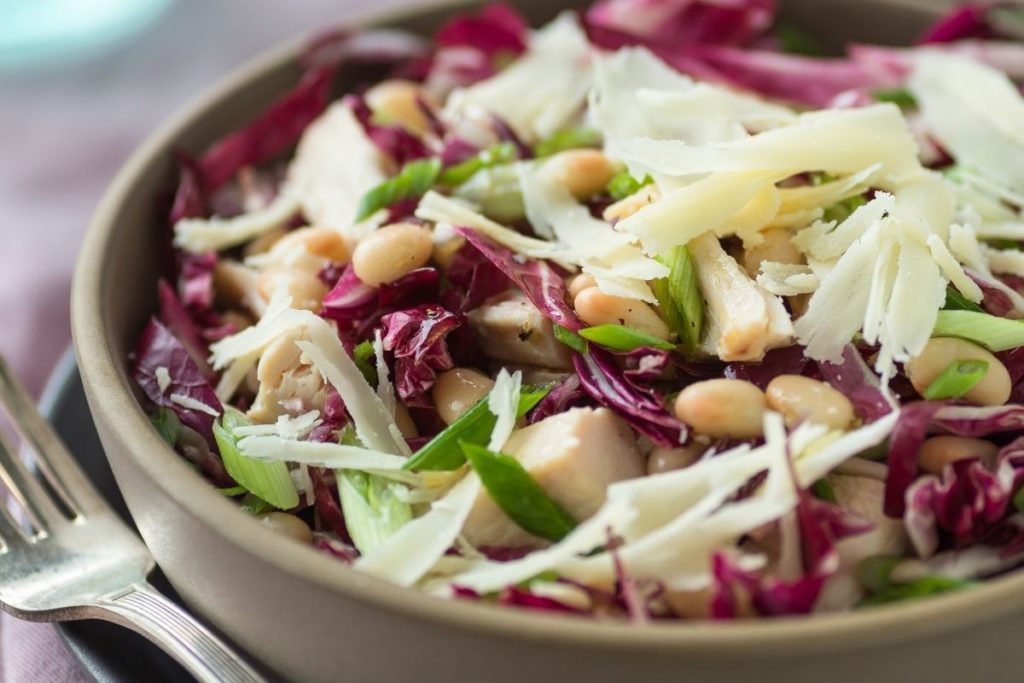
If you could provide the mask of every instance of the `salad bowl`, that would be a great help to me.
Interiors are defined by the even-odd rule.
[[[98,209],[83,246],[73,287],[73,325],[77,355],[91,410],[116,478],[136,523],[163,571],[189,607],[283,679],[300,681],[365,680],[519,680],[526,678],[566,681],[670,680],[735,681],[778,675],[792,681],[929,680],[1016,680],[1014,633],[1024,626],[1024,574],[1011,574],[974,589],[922,601],[848,613],[756,621],[626,624],[494,608],[465,601],[444,601],[352,571],[326,556],[270,533],[206,483],[160,439],[141,408],[130,374],[129,358],[138,334],[154,309],[160,250],[157,212],[175,183],[174,149],[199,150],[233,130],[293,85],[300,73],[296,60],[302,44],[298,42],[268,54],[224,81],[182,111],[143,144],[116,177]],[[942,8],[929,0],[790,0],[781,3],[785,18],[835,49],[852,40],[898,45],[911,40]],[[467,5],[450,5],[392,15],[368,15],[353,23],[393,27],[428,36],[452,13]],[[516,5],[535,26],[572,5],[524,0]]]

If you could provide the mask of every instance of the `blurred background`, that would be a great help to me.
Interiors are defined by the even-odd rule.
[[[51,368],[70,342],[68,302],[73,266],[83,234],[101,194],[126,157],[147,134],[212,83],[252,57],[286,39],[352,20],[369,8],[408,6],[425,0],[307,0],[292,2],[277,0],[0,0],[0,351],[34,392],[39,392]]]

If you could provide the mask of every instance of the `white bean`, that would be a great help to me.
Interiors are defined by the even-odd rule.
[[[739,439],[749,439],[761,436],[763,432],[763,416],[767,407],[765,395],[759,388],[750,382],[734,379],[713,379],[694,383],[682,390],[677,397],[674,406],[676,416],[699,433],[716,438],[725,437]]]
[[[669,340],[670,330],[650,305],[641,301],[608,295],[596,287],[588,287],[580,292],[574,299],[574,308],[581,319],[589,325],[619,324],[664,340]]]
[[[823,425],[833,430],[845,430],[855,417],[852,403],[841,393],[826,383],[799,375],[781,375],[774,378],[766,388],[767,406],[783,415],[787,427],[792,428],[804,421]]]
[[[430,120],[423,110],[421,103],[431,109],[437,109],[436,102],[419,84],[409,81],[397,79],[382,81],[365,92],[365,101],[373,112],[389,123],[395,123],[417,135],[422,135],[430,131]]]
[[[792,235],[786,228],[772,228],[760,232],[764,239],[761,244],[745,249],[743,253],[742,262],[750,277],[756,278],[760,270],[761,264],[766,261],[788,264],[798,264],[803,262],[803,257],[800,251],[792,242]]]
[[[916,391],[922,395],[935,379],[954,362],[965,360],[980,360],[989,363],[985,376],[962,397],[965,401],[979,405],[992,406],[1005,404],[1009,398],[1012,388],[1012,383],[1006,367],[990,352],[978,345],[962,339],[939,337],[929,340],[923,351],[906,365],[906,372]]]
[[[684,446],[669,448],[659,446],[654,448],[647,457],[647,474],[652,475],[682,469],[691,465],[698,461],[706,449],[703,445],[694,442]]]
[[[359,242],[352,254],[352,265],[356,274],[363,283],[375,286],[395,281],[411,271],[424,265],[429,261],[433,250],[430,230],[422,226],[411,223],[395,223],[378,229]]]
[[[447,424],[451,424],[471,408],[490,392],[494,385],[494,381],[476,370],[465,368],[454,368],[440,374],[432,390],[432,394],[439,417]]]
[[[262,524],[276,533],[288,537],[305,544],[312,544],[312,532],[307,524],[297,516],[283,512],[270,512],[257,517]]]
[[[556,181],[568,188],[571,194],[578,199],[586,199],[603,190],[615,174],[615,168],[602,151],[594,149],[576,149],[562,152],[552,156],[546,165],[552,172]]]
[[[947,465],[959,460],[977,457],[988,463],[993,462],[999,449],[997,445],[991,442],[981,439],[947,435],[928,438],[922,445],[918,453],[918,465],[924,471],[932,474],[941,475]]]

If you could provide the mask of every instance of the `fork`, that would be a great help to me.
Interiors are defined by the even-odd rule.
[[[40,415],[24,387],[16,380],[7,364],[0,357],[0,402],[27,446],[32,449],[41,479],[32,472],[0,429],[0,477],[25,514],[22,524],[0,500],[0,607],[17,618],[32,621],[107,620],[138,631],[174,658],[199,681],[237,683],[265,681],[231,647],[148,583],[147,578],[156,565],[153,557],[139,537],[114,513],[80,469],[58,437]]]

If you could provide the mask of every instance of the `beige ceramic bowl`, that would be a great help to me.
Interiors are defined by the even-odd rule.
[[[125,361],[145,320],[155,308],[156,234],[166,228],[154,208],[175,182],[170,150],[179,146],[195,152],[240,124],[295,81],[294,45],[263,58],[210,91],[146,141],[117,176],[98,209],[83,248],[73,289],[73,322],[78,357],[91,409],[124,497],[146,541],[166,575],[189,606],[283,678],[299,681],[662,681],[963,681],[1021,680],[1018,639],[1024,628],[1024,572],[974,590],[901,606],[827,616],[738,623],[669,623],[640,628],[438,600],[355,573],[337,562],[265,530],[210,487],[162,442],[139,409]],[[941,6],[928,0],[792,0],[784,3],[788,18],[834,45],[853,40],[906,43]],[[451,9],[386,18],[387,24],[424,33],[433,30]],[[562,4],[541,0],[518,2],[535,23],[550,17]]]

